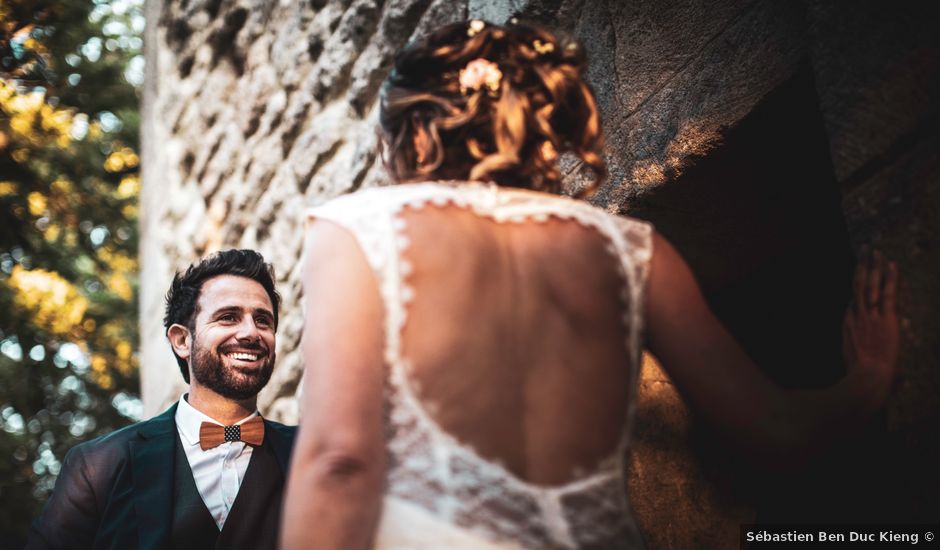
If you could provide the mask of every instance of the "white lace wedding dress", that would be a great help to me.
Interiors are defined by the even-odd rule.
[[[645,223],[612,215],[581,201],[534,192],[474,183],[455,184],[427,183],[400,185],[362,190],[308,210],[308,217],[329,220],[352,232],[377,277],[385,307],[387,442],[389,453],[386,493],[376,544],[378,549],[455,549],[640,548],[644,545],[629,507],[625,476],[628,441],[641,348],[641,310],[632,304],[641,304],[651,252],[651,227]],[[453,205],[499,223],[539,222],[554,218],[573,220],[605,237],[609,250],[617,259],[625,282],[623,319],[627,335],[626,348],[632,363],[630,402],[617,451],[587,475],[565,484],[547,487],[527,483],[494,461],[488,461],[443,429],[421,404],[407,375],[407,358],[401,354],[401,337],[409,304],[416,291],[407,284],[410,263],[403,257],[409,245],[402,210]]]

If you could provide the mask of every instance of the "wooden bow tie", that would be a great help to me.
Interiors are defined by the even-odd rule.
[[[208,422],[202,422],[199,434],[199,443],[202,450],[214,448],[224,442],[235,441],[242,441],[253,446],[258,446],[262,444],[264,436],[264,424],[261,416],[256,416],[239,425],[223,426]]]

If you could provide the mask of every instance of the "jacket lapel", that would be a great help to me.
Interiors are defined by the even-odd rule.
[[[138,437],[130,442],[131,462],[135,509],[138,520],[139,548],[161,548],[167,546],[171,520],[174,467],[175,415],[177,405],[173,404],[167,411],[145,423],[138,433]]]
[[[293,442],[296,426],[286,426],[265,420],[265,438],[269,442],[284,476],[286,479],[288,470]]]

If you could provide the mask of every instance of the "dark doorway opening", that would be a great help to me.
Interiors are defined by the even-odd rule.
[[[674,244],[693,269],[713,310],[758,365],[778,383],[792,387],[827,385],[838,379],[844,370],[841,359],[841,319],[848,300],[853,259],[842,213],[841,200],[830,160],[830,152],[810,64],[806,60],[793,75],[765,97],[748,116],[724,132],[722,143],[706,156],[695,160],[682,173],[632,204],[629,214],[652,221],[658,230]]]

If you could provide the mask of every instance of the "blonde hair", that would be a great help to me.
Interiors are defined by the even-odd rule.
[[[380,121],[385,149],[383,157],[391,176],[398,181],[437,179],[475,180],[556,193],[561,193],[561,174],[556,163],[558,155],[571,151],[593,170],[596,176],[594,185],[581,193],[593,190],[607,174],[601,152],[603,145],[598,112],[591,88],[583,79],[584,57],[580,47],[572,41],[561,41],[548,31],[522,25],[498,26],[474,21],[444,26],[423,39],[407,46],[398,56],[381,92]],[[499,79],[472,90],[460,85],[460,73],[471,62],[482,58],[498,66]]]

